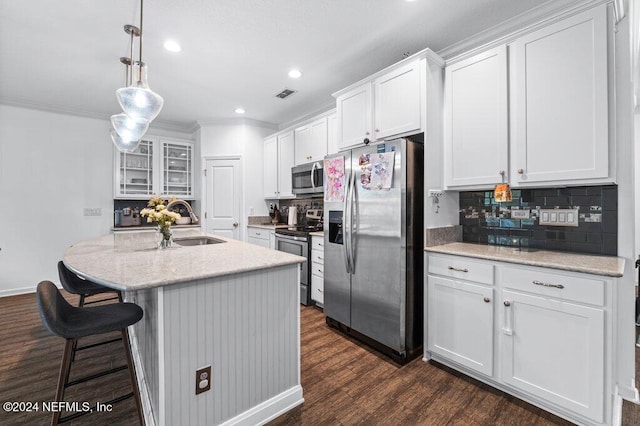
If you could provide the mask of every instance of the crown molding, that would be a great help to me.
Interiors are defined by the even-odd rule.
[[[110,121],[111,115],[89,111],[75,109],[32,102],[14,98],[0,97],[0,104],[10,106],[51,113],[101,120]],[[150,126],[152,128],[183,133],[192,133],[197,130],[194,122],[186,123],[163,120],[154,120]]]
[[[105,114],[62,107],[42,104],[14,98],[0,97],[0,104],[10,106],[46,112],[60,114],[103,120],[110,120],[110,116]]]
[[[277,130],[280,131],[299,126],[304,123],[313,119],[319,118],[322,116],[327,116],[333,113],[336,109],[336,105],[335,101],[327,103],[321,107],[287,122],[283,123],[279,125]]]
[[[240,117],[236,118],[203,118],[196,121],[198,128],[206,126],[225,125],[248,125],[252,126],[261,127],[273,130],[277,130],[278,126],[273,123],[249,118]]]
[[[499,45],[508,43],[520,36],[557,21],[576,14],[601,4],[609,3],[613,0],[553,0],[544,3],[534,8],[520,14],[438,51],[437,54],[446,60],[447,65],[458,61]]]

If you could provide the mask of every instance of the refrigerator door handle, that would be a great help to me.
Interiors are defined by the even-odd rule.
[[[354,224],[354,218],[356,222],[357,222],[358,216],[358,205],[356,197],[356,174],[354,170],[351,175],[351,182],[350,198],[349,205],[350,203],[349,220],[349,244],[350,258],[351,264],[350,269],[352,274],[355,273],[355,258],[354,237],[355,230],[357,229],[357,223],[355,227]]]
[[[350,267],[351,263],[349,255],[350,255],[349,244],[349,232],[350,230],[348,226],[349,216],[349,195],[351,174],[347,174],[347,183],[345,187],[345,194],[343,204],[342,225],[343,223],[343,241],[344,255],[345,265],[347,273],[351,273]]]
[[[311,184],[313,189],[317,188],[316,187],[315,176],[316,178],[316,172],[318,167],[318,163],[313,163],[311,173]]]

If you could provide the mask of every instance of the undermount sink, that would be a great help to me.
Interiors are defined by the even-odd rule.
[[[225,243],[225,241],[211,237],[205,236],[196,236],[194,237],[186,237],[174,238],[173,241],[176,244],[183,246],[189,246],[208,245],[212,244]]]

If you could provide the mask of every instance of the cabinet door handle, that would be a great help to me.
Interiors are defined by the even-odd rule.
[[[317,272],[323,273],[323,271],[321,269],[317,269]]]
[[[323,257],[319,256],[318,257],[319,260],[323,260]]]
[[[560,289],[564,289],[565,288],[564,285],[560,284],[553,284],[541,282],[541,281],[534,280],[531,282],[535,285],[547,287],[551,287]]]
[[[488,297],[484,297],[484,299],[483,299],[485,303],[490,303],[491,299]]]
[[[455,271],[467,273],[468,271],[467,269],[463,269],[457,268],[450,266],[447,268],[452,271]]]
[[[499,173],[500,175],[504,176],[505,175],[505,171],[504,170],[500,170]]]
[[[505,299],[503,303],[505,307],[504,312],[504,324],[502,330],[505,335],[511,336],[513,335],[512,320],[512,311],[513,310],[509,309],[511,305],[511,302]]]
[[[317,289],[318,292],[323,293],[323,290],[321,289]]]
[[[521,168],[520,167],[517,171],[518,174],[523,174],[524,172],[525,171]]]
[[[262,234],[258,232],[256,232],[255,235],[259,235],[258,236]],[[234,225],[235,227],[235,224]]]

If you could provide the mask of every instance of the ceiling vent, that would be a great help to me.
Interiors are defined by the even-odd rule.
[[[275,95],[277,98],[284,99],[293,94],[297,91],[289,89],[284,89],[279,93]]]

